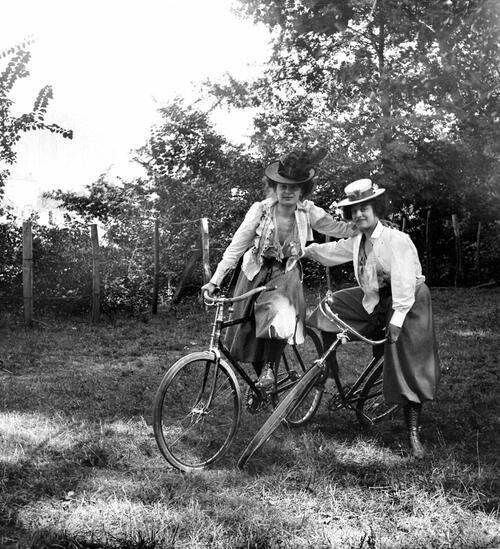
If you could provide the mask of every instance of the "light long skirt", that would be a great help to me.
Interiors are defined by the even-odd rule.
[[[255,297],[234,304],[234,311],[231,318],[248,317],[248,321],[228,328],[225,337],[225,344],[230,350],[233,357],[242,362],[256,362],[273,360],[282,353],[276,347],[278,342],[282,344],[281,350],[286,346],[286,341],[257,338],[254,313],[254,304],[257,298]],[[240,295],[252,289],[266,284],[271,285],[274,278],[281,276],[286,262],[267,260],[252,281],[248,280],[243,272],[240,272],[234,291],[235,296]],[[305,318],[305,303],[301,280],[301,268],[299,262],[292,270],[290,283],[287,289],[287,296],[299,323],[298,329],[302,334]]]

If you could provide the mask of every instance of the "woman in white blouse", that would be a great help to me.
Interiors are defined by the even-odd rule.
[[[333,266],[352,261],[359,286],[338,291],[333,294],[333,309],[341,318],[366,335],[374,335],[384,329],[389,341],[384,347],[383,391],[386,402],[403,406],[409,434],[410,447],[413,455],[418,458],[424,457],[424,450],[419,437],[419,426],[422,403],[434,399],[440,372],[434,328],[430,293],[425,281],[415,246],[407,234],[381,224],[380,219],[384,214],[385,206],[382,195],[385,189],[375,187],[369,178],[350,183],[345,189],[347,197],[337,205],[344,207],[344,217],[352,219],[359,232],[347,239],[323,244],[312,244],[305,249],[304,257],[313,259],[324,265]],[[338,328],[324,317],[317,308],[308,321],[322,330],[325,346],[330,344]],[[332,357],[332,366],[337,369],[336,358]]]
[[[240,295],[258,286],[278,284],[279,277],[286,277],[286,295],[276,296],[279,302],[272,306],[266,322],[273,323],[262,327],[260,317],[256,318],[254,311],[255,300],[250,299],[234,305],[233,318],[248,317],[249,321],[229,328],[226,335],[226,343],[234,357],[243,362],[252,362],[259,378],[258,386],[269,387],[274,383],[273,367],[280,357],[287,341],[303,342],[305,310],[300,259],[307,241],[313,240],[312,230],[339,238],[349,237],[352,233],[352,224],[335,220],[324,210],[305,198],[311,193],[317,164],[325,152],[293,151],[268,165],[265,171],[265,178],[272,192],[272,196],[251,206],[242,223],[235,233],[210,281],[202,287],[202,291],[214,292],[229,271],[235,268],[240,257],[243,256],[242,267],[233,295]]]

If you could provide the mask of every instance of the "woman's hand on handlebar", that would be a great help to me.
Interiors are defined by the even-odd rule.
[[[201,287],[201,290],[202,296],[206,293],[204,292],[208,293],[209,296],[212,296],[216,290],[217,288],[218,287],[214,284],[210,282],[208,282]]]

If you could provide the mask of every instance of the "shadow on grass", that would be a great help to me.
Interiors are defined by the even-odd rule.
[[[44,459],[40,460],[39,447],[23,451],[23,458],[14,463],[5,462],[1,463],[2,471],[2,489],[0,523],[2,547],[10,547],[9,540],[12,541],[12,547],[19,547],[13,543],[18,539],[30,540],[28,547],[42,547],[45,545],[37,545],[36,534],[22,526],[18,516],[20,508],[35,501],[55,498],[64,501],[81,479],[85,478],[88,474],[88,470],[77,463],[73,463],[59,455],[50,455],[45,452]]]
[[[84,501],[91,486],[94,494],[104,491],[104,499],[112,499],[121,488],[121,497],[128,503],[134,500],[134,490],[125,491],[129,470],[120,463],[120,457],[111,446],[95,440],[90,432],[89,437],[80,439],[62,449],[49,448],[47,440],[28,446],[28,437],[18,437],[17,445],[22,445],[22,451],[17,457],[4,454],[7,459],[0,459],[1,476],[0,513],[0,545],[1,549],[14,548],[62,548],[75,549],[112,548],[149,549],[174,547],[178,528],[175,524],[170,528],[164,527],[161,532],[141,530],[123,536],[103,531],[92,532],[88,535],[71,533],[58,526],[63,514],[78,511],[79,506],[92,505],[92,501]],[[184,481],[176,474],[170,475],[172,492]],[[142,503],[149,498],[144,496],[144,490],[138,487],[136,496]],[[165,496],[166,488],[158,486],[156,493]],[[100,471],[106,480],[103,484],[96,480]],[[113,474],[117,475],[117,481],[114,485],[110,480]],[[137,480],[138,486],[145,477]],[[0,432],[0,438],[8,439]],[[97,508],[96,515],[102,512]]]
[[[378,494],[406,520],[411,515],[412,501],[427,495],[429,503],[441,498],[476,516],[483,512],[495,516],[499,509],[498,450],[500,446],[500,380],[498,372],[498,338],[493,338],[489,313],[480,314],[473,297],[462,296],[450,314],[445,313],[449,296],[437,303],[443,376],[436,403],[425,406],[422,436],[429,453],[421,464],[407,458],[405,429],[401,419],[377,425],[370,431],[360,430],[352,414],[320,414],[307,430],[279,430],[240,473],[234,469],[237,459],[264,419],[261,415],[250,418],[227,455],[214,469],[187,476],[172,470],[161,457],[151,436],[150,418],[153,396],[166,368],[182,354],[203,347],[200,322],[170,320],[168,324],[117,323],[114,327],[61,326],[27,335],[11,332],[0,334],[0,357],[6,370],[0,371],[0,412],[43,416],[48,424],[64,424],[56,446],[48,448],[23,438],[22,430],[12,430],[12,453],[22,448],[17,462],[11,458],[1,462],[0,525],[5,529],[3,547],[82,547],[158,548],[159,535],[143,528],[126,537],[81,537],[47,526],[46,514],[96,513],[118,501],[114,515],[144,513],[145,521],[155,508],[159,514],[173,509],[178,514],[167,521],[166,542],[176,536],[183,541],[208,529],[204,542],[208,544],[229,535],[231,547],[256,547],[285,546],[303,526],[297,516],[296,501],[312,500],[310,514],[315,517],[325,498],[325,485],[344,491],[346,501],[353,491],[361,493],[360,501]],[[363,513],[361,504],[346,502],[352,516]],[[287,504],[266,501],[275,493],[288,500]],[[24,516],[34,505],[35,527]],[[284,525],[279,532],[271,521]],[[379,510],[377,515],[382,521],[385,511]],[[459,526],[450,533],[460,535]]]
[[[174,549],[176,546],[176,534],[173,532],[171,538],[159,540],[154,535],[150,536],[145,536],[139,535],[132,539],[126,537],[104,536],[88,539],[82,536],[76,536],[66,532],[60,532],[55,529],[47,528],[28,530],[24,529],[16,532],[18,539],[20,535],[25,541],[22,546],[23,549],[135,549]],[[20,549],[18,542],[7,534],[0,536],[0,542],[2,549]]]

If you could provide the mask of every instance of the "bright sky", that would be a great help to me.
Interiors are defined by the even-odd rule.
[[[194,84],[207,78],[216,79],[226,72],[242,77],[258,74],[260,65],[268,58],[268,31],[230,13],[231,0],[38,0],[3,0],[1,5],[2,31],[0,42],[0,52],[34,34],[37,40],[31,48],[30,76],[18,82],[12,93],[16,114],[30,110],[39,90],[47,83],[53,86],[54,96],[45,118],[75,132],[72,141],[43,131],[25,134],[18,146],[18,161],[12,171],[14,177],[6,189],[7,195],[17,203],[31,200],[41,191],[52,188],[79,188],[96,180],[98,175],[111,168],[111,174],[126,176],[135,172],[129,162],[130,150],[140,147],[147,140],[150,126],[158,119],[156,109],[177,94],[193,99]],[[231,140],[242,140],[249,131],[249,116],[236,112],[219,118],[220,128]]]

